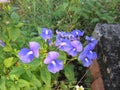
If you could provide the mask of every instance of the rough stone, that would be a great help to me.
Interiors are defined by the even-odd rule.
[[[101,23],[97,24],[94,30],[93,35],[95,37],[99,40],[99,42],[97,46],[96,50],[98,54],[98,64],[99,62],[100,69],[102,76],[104,82],[105,90],[120,90],[120,24],[99,24]]]

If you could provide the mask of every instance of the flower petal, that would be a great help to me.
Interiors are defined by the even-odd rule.
[[[91,36],[92,37],[86,36],[86,38],[85,39],[90,42],[94,43],[96,45],[98,42],[99,41],[95,38]]]
[[[86,57],[83,61],[82,59],[83,65],[84,67],[88,67],[92,64],[92,60],[87,58]]]
[[[84,51],[89,51],[94,49],[95,48],[95,44],[94,43],[90,43],[84,47]]]
[[[50,51],[47,56],[45,60],[44,61],[45,65],[46,64],[52,63],[50,62],[58,58],[59,57],[59,53],[54,51]]]
[[[78,52],[82,51],[82,47],[83,49],[81,42],[77,40],[75,40],[71,42],[71,45],[76,48],[77,52]]]
[[[77,30],[73,30],[71,33],[76,37],[79,36],[83,36],[84,35],[84,31],[82,31],[75,29]]]
[[[78,56],[78,60],[84,60],[87,54],[88,53],[84,51],[82,53],[81,51],[79,58]]]
[[[92,60],[96,59],[97,57],[97,53],[92,51],[90,51],[87,53],[87,57]]]
[[[67,52],[68,51],[72,48],[70,41],[67,39],[60,39],[62,40],[57,40],[56,43],[56,47],[57,45],[59,49]]]
[[[73,57],[77,56],[78,53],[76,49],[73,47],[72,49],[67,52],[67,53]]]
[[[48,64],[52,62],[53,60],[48,57],[46,59],[45,57],[44,64]]]
[[[38,42],[29,42],[29,46],[31,50],[32,50],[35,57],[38,58],[39,57],[39,53],[40,45]]]
[[[34,58],[33,52],[31,51],[27,48],[24,48],[20,50],[18,54],[19,57],[22,62],[27,63],[32,62],[32,61]]]
[[[53,73],[55,73],[63,69],[63,61],[57,60],[52,61],[49,65],[48,63],[48,70]]]

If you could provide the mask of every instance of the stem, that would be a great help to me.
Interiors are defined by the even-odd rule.
[[[90,70],[87,70],[85,74],[83,76],[78,82],[77,85],[79,84],[88,72]]]
[[[68,61],[66,65],[67,65],[71,62],[77,59],[76,57],[74,58],[72,58],[72,59]]]
[[[86,75],[87,74],[89,70],[86,71],[86,72],[78,82],[76,85],[78,85]],[[72,89],[75,90],[75,87]]]

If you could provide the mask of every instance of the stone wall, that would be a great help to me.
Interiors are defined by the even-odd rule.
[[[100,68],[100,69],[102,76],[105,88],[105,90],[120,90],[120,24],[97,24],[94,30],[93,35],[95,37],[99,40],[99,44],[97,46],[96,50],[98,54],[98,61]]]

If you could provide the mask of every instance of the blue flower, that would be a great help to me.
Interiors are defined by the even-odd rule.
[[[48,70],[53,73],[55,73],[63,69],[63,61],[56,59],[59,57],[59,53],[54,51],[50,51],[44,61],[44,64],[48,64]]]
[[[44,40],[48,40],[48,39],[52,38],[52,30],[47,28],[42,28],[42,33],[40,35]]]
[[[68,39],[64,39],[60,38],[61,39],[56,39],[55,46],[58,46],[59,49],[67,52],[68,51],[71,49],[71,43]]]
[[[77,58],[83,62],[83,66],[88,67],[93,63],[91,62],[97,58],[97,56],[96,52],[91,51],[95,48],[95,45],[92,43],[88,43],[90,44],[86,45],[83,51],[84,52],[81,52],[80,56]]]
[[[56,30],[56,32],[57,36],[58,36],[62,38],[66,38],[67,37],[67,33],[63,31],[60,31]]]
[[[77,30],[73,30],[71,33],[77,38],[75,39],[79,39],[81,35],[82,37],[84,35],[84,31]]]
[[[5,47],[5,43],[1,40],[0,41],[0,46]]]
[[[75,40],[71,42],[71,47],[70,48],[67,52],[68,54],[74,57],[75,56],[77,56],[78,52],[81,52],[82,50],[82,45],[80,41],[76,40]]]
[[[19,57],[22,62],[27,63],[32,62],[35,57],[38,58],[39,56],[39,51],[40,47],[39,43],[35,42],[30,42],[29,45],[30,49],[26,48],[21,49],[18,54]]]
[[[86,38],[85,39],[90,42],[95,44],[95,45],[99,42],[95,39],[97,38],[95,38],[91,36],[92,37],[86,36]]]
[[[72,40],[76,40],[75,34],[74,36],[72,33],[68,33],[68,36],[69,40],[74,41]]]

